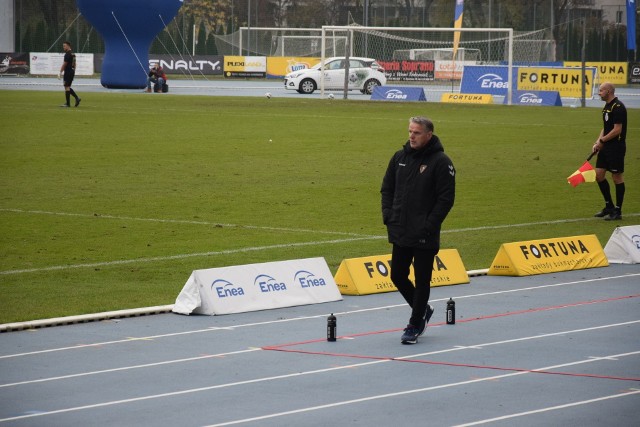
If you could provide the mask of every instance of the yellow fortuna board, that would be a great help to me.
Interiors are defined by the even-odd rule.
[[[339,267],[334,279],[342,295],[362,295],[397,291],[391,280],[390,274],[391,254],[348,259],[343,260]],[[439,286],[469,283],[469,278],[457,249],[441,249],[434,260],[431,286]],[[410,277],[413,281],[414,276],[413,267],[410,268]]]
[[[608,266],[608,262],[600,243],[595,235],[584,235],[538,240],[515,242],[502,244],[490,267],[488,275],[522,276]]]
[[[493,104],[493,96],[489,94],[470,94],[448,93],[443,93],[441,96],[441,102],[446,103],[460,103],[483,104]]]

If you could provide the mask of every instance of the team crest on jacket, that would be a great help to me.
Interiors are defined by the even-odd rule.
[[[421,175],[427,168],[427,165],[420,165],[420,168],[419,171]]]

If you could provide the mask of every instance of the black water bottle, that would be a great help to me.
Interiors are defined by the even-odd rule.
[[[331,314],[327,319],[327,341],[336,341],[337,324],[337,320],[335,316],[334,316],[332,312]]]
[[[455,324],[455,301],[451,298],[447,301],[446,310],[446,323],[449,324]]]

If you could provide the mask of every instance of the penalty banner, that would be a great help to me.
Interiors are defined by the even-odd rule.
[[[488,271],[488,275],[523,276],[609,266],[608,261],[599,241],[595,235],[578,236],[516,242],[502,244]]]
[[[215,315],[237,313],[328,302],[343,300],[324,258],[305,259],[234,266],[193,271],[177,298],[172,311],[181,314],[200,314]]]
[[[348,259],[343,260],[334,279],[342,295],[363,295],[396,291],[397,289],[391,280],[390,274],[391,266],[391,254]],[[441,249],[434,260],[431,287],[469,283],[469,278],[457,249]],[[414,280],[413,265],[410,269],[410,279]]]

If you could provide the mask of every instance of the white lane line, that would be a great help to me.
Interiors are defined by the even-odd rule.
[[[443,389],[471,384],[522,375],[530,374],[533,372],[518,372],[490,377],[452,383],[435,386],[373,396],[328,404],[304,408],[249,418],[214,424],[205,427],[219,427],[240,424],[274,418],[289,415],[331,408],[358,403],[418,393]],[[547,371],[553,369],[570,366],[576,364],[585,363],[585,361],[577,361],[564,364],[535,369],[541,371]]]
[[[469,346],[453,346],[452,348],[428,352],[396,357],[394,359],[399,360],[412,359],[420,357],[430,356],[472,349],[481,349],[484,347],[496,346],[525,341],[592,331],[630,325],[636,323],[640,323],[640,320],[579,329],[542,334],[499,341],[485,343]],[[195,357],[178,359],[146,364],[128,366],[103,370],[86,372],[82,373],[24,381],[12,383],[0,384],[0,388],[67,379],[86,376],[145,368],[148,368],[177,363],[183,363],[225,356],[245,353],[262,350],[261,348],[249,348],[251,349],[212,355],[199,356]],[[588,363],[603,360],[617,360],[616,357],[640,354],[640,351],[632,353],[627,353],[620,355],[595,357],[597,356],[591,356],[583,362]],[[132,340],[123,340],[124,343]]]
[[[378,240],[384,238],[381,236],[371,236],[369,237],[359,237],[319,241],[303,242],[271,245],[206,252],[155,257],[140,258],[101,262],[54,266],[38,268],[0,271],[0,275],[7,275],[38,272],[85,268],[91,267],[92,268],[98,267],[151,262],[173,260],[195,257],[204,257],[248,252],[297,247],[346,243],[350,242],[368,240]]]
[[[495,346],[545,338],[570,334],[586,332],[640,323],[640,319],[636,321],[632,321],[613,324],[580,329],[541,334],[530,336],[492,342],[476,344],[471,346],[455,346],[448,349],[438,350],[430,352],[414,354],[405,356],[393,357],[397,360],[412,359],[420,357],[430,356],[469,349],[478,349],[485,347]],[[626,356],[640,354],[640,351],[619,355],[595,357],[591,356],[583,363],[589,363],[605,359],[609,357]]]
[[[102,214],[86,214],[48,211],[15,209],[7,208],[0,208],[0,212],[7,212],[31,214],[49,215],[88,218],[151,222],[184,224],[239,228],[254,229],[260,229],[269,231],[286,232],[295,232],[323,234],[353,236],[356,237],[386,237],[382,236],[364,235],[359,233],[319,230],[276,227],[220,223],[206,221],[184,220],[133,217]],[[588,221],[594,221],[593,217],[582,218],[566,219],[499,225],[493,225],[453,229],[447,229],[440,231],[443,233],[454,233],[501,229],[515,227],[524,227],[542,225],[558,224]],[[640,213],[625,213],[625,216],[640,216]]]
[[[222,327],[210,327],[204,329],[156,335],[145,337],[127,339],[72,346],[6,355],[0,355],[0,360],[2,359],[42,354],[46,353],[78,349],[89,347],[126,343],[136,339],[154,339],[202,333],[206,333],[221,329],[227,329]],[[516,289],[510,289],[501,291],[482,293],[455,297],[458,299],[491,296],[502,294],[543,289],[552,287],[573,285],[622,278],[626,278],[632,276],[640,276],[640,273],[630,275],[614,276],[602,278],[568,282]],[[234,325],[233,328],[239,328],[259,326],[288,322],[320,318],[324,318],[328,315],[326,313],[312,316],[301,316],[288,319],[281,319],[277,320]],[[406,304],[394,304],[382,306],[335,313],[337,315],[349,315],[373,311],[385,310],[402,307],[406,307]],[[433,302],[445,301],[449,299],[445,297],[440,299],[434,299]],[[614,324],[610,326],[616,326],[619,324]],[[637,323],[634,321],[627,323]]]
[[[270,381],[293,378],[364,366],[390,362],[393,361],[385,359],[345,366],[327,368],[248,380],[178,391],[105,402],[50,411],[46,411],[0,419],[0,423],[38,417],[84,410],[155,399],[202,392]],[[539,368],[528,371],[512,373],[477,379],[391,393],[370,396],[362,398],[282,412],[211,425],[206,427],[216,427],[239,424],[307,412],[393,397],[443,389],[476,383],[517,376],[530,374],[536,371],[544,371],[586,363],[594,362],[593,358]],[[606,357],[622,357],[626,355],[634,355],[640,352],[634,352],[625,354],[611,355]]]
[[[203,225],[213,227],[218,227],[254,229],[280,232],[307,233],[338,235],[358,237],[380,237],[377,236],[346,232],[305,229],[277,227],[220,223],[206,221],[184,220],[153,218],[146,218],[110,215],[104,214],[85,214],[47,211],[33,210],[11,209],[0,208],[0,211],[7,212],[31,214],[48,215],[86,218],[99,219],[106,219],[128,221],[134,221],[196,225]]]
[[[614,279],[627,278],[638,276],[640,276],[640,273],[632,273],[616,276],[612,276],[599,278],[578,280],[579,281],[563,282],[559,283],[535,286],[524,288],[513,289],[491,292],[475,294],[466,295],[455,297],[458,299],[474,298],[480,296],[488,296],[492,295],[508,293],[513,292],[519,292],[529,290],[535,290],[547,288],[586,283],[595,282]]]
[[[115,220],[142,221],[150,222],[196,224],[200,225],[230,227],[253,229],[259,229],[271,231],[309,233],[351,236],[353,237],[348,239],[337,239],[326,241],[316,241],[262,246],[207,252],[143,258],[65,265],[0,271],[0,275],[7,275],[84,268],[91,268],[140,263],[157,262],[197,257],[203,257],[286,248],[327,244],[338,244],[364,240],[378,240],[387,239],[386,235],[365,235],[354,233],[320,230],[268,227],[249,225],[223,224],[201,221],[127,217],[96,214],[97,215],[43,211],[0,208],[0,211],[8,212],[92,218],[103,218]],[[489,226],[475,227],[446,230],[441,233],[456,233],[491,230],[518,227],[523,227],[586,221],[592,221],[594,218],[583,218],[579,219],[572,219]],[[640,214],[624,214],[628,216],[636,216]]]
[[[0,419],[0,422],[12,421],[22,419],[69,412],[128,403],[187,394],[251,384],[282,379],[287,379],[302,376],[310,375],[344,369],[348,369],[357,366],[361,366],[375,364],[384,362],[388,362],[391,360],[384,360],[380,361],[375,361],[346,366],[326,368],[322,369],[268,377],[259,378],[248,380],[197,388],[140,397],[100,403],[96,404],[37,413],[33,414],[29,414],[13,417]]]
[[[629,390],[618,394],[610,395],[592,399],[554,406],[518,413],[472,422],[470,423],[460,424],[453,427],[466,427],[473,426],[495,422],[534,414],[547,412],[583,405],[589,404],[611,399],[631,396],[640,393],[640,390]]]
[[[262,351],[262,348],[251,348],[249,349],[223,353],[171,360],[153,363],[128,366],[117,368],[107,369],[96,371],[85,372],[54,377],[43,378],[35,380],[24,381],[12,383],[0,384],[0,388],[3,388],[30,384],[68,379],[87,376],[137,369],[155,367],[172,364],[189,362],[208,359],[217,358],[246,353],[258,351]]]

